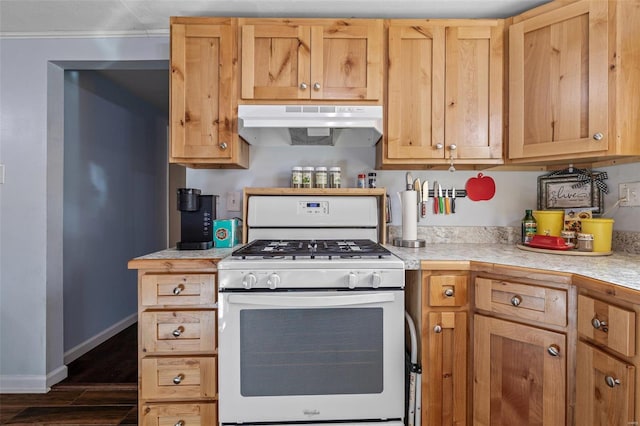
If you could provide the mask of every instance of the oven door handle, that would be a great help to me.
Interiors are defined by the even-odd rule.
[[[385,292],[383,293],[322,296],[315,295],[311,296],[293,296],[271,295],[250,295],[232,294],[228,296],[228,304],[234,304],[282,307],[332,307],[376,304],[392,302],[396,299],[395,293]]]

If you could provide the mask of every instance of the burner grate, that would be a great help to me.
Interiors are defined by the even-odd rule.
[[[251,257],[274,258],[290,258],[294,260],[297,258],[348,258],[354,259],[363,258],[382,258],[392,255],[389,251],[381,245],[370,240],[256,240],[234,251],[232,255],[236,257],[246,258]]]

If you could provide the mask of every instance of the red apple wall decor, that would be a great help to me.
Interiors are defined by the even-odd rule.
[[[494,180],[490,176],[485,176],[481,173],[478,173],[477,177],[472,177],[467,180],[465,187],[468,198],[474,201],[490,200],[495,194],[495,189],[496,189]]]

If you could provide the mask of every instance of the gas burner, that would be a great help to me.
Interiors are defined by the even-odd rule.
[[[376,258],[390,257],[390,252],[379,244],[369,240],[279,240],[275,241],[269,240],[256,240],[233,252],[232,256],[241,258],[286,259],[294,260],[298,258],[303,259],[330,259],[334,258],[347,259]]]

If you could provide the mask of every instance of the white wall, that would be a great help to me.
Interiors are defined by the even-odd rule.
[[[63,131],[58,108],[62,110],[63,70],[50,61],[92,61],[167,60],[169,56],[169,41],[167,36],[93,39],[0,39],[0,163],[5,164],[6,178],[0,190],[0,392],[23,391],[42,392],[66,374],[63,360],[62,239],[62,155]],[[48,95],[61,97],[48,104]],[[58,116],[50,122],[47,118]]]

